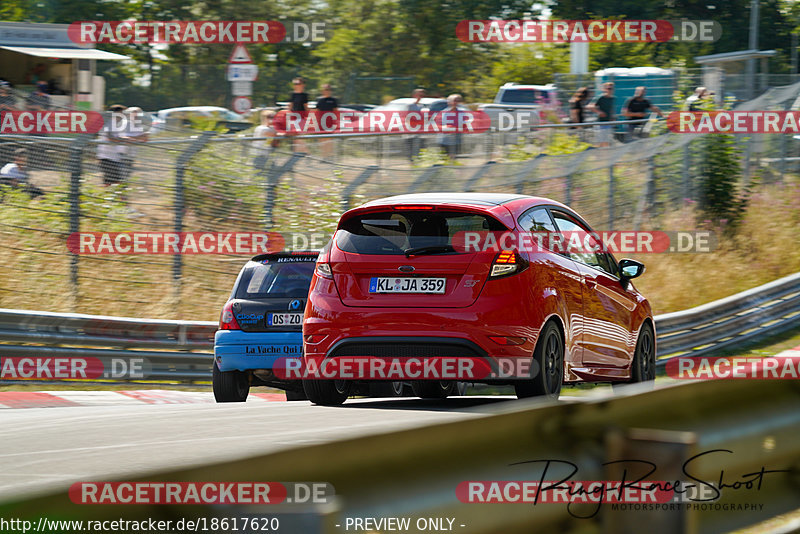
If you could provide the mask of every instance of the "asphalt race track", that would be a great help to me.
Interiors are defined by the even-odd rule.
[[[244,404],[162,404],[73,406],[0,410],[0,500],[57,489],[78,481],[121,479],[166,469],[194,466],[271,452],[278,450],[363,435],[476,417],[510,407],[516,397],[469,396],[438,401],[428,401],[415,398],[391,399],[350,399],[341,407],[312,406],[309,402],[248,402]]]

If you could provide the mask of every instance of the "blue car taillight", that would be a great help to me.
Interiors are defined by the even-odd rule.
[[[241,330],[232,310],[232,302],[228,302],[224,306],[220,316],[219,329],[222,330]]]

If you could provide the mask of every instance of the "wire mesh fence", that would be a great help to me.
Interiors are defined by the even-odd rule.
[[[570,204],[599,230],[658,228],[659,216],[696,200],[698,170],[703,161],[702,136],[666,133],[601,148],[585,142],[585,132],[565,125],[558,128],[539,128],[523,135],[497,133],[471,134],[454,161],[435,153],[436,136],[378,136],[308,137],[283,140],[278,148],[267,147],[262,139],[211,133],[183,132],[182,137],[154,137],[127,154],[132,162],[122,183],[107,184],[98,154],[102,141],[84,137],[0,136],[0,165],[10,161],[16,148],[27,147],[30,179],[45,195],[33,199],[24,188],[0,186],[0,264],[5,275],[0,280],[0,307],[175,318],[214,319],[246,257],[233,254],[82,255],[71,252],[66,241],[75,232],[274,232],[331,235],[341,212],[370,199],[405,193],[443,191],[510,192],[547,197]],[[800,146],[790,135],[737,136],[743,181],[780,181],[786,173],[798,172]],[[800,95],[800,83],[771,90],[738,108],[748,110],[790,109]],[[559,154],[554,145],[580,148],[579,152]]]

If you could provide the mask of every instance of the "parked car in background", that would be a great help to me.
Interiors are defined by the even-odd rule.
[[[238,132],[253,127],[253,123],[242,116],[224,107],[210,106],[187,106],[160,110],[152,113],[153,121],[150,133],[157,133],[167,131],[177,131],[193,127],[193,121],[198,119],[215,120],[215,127],[225,127],[228,133]]]
[[[407,97],[392,100],[384,105],[374,107],[370,111],[407,111],[409,105],[417,101],[415,98]],[[425,97],[420,100],[420,104],[423,110],[427,110],[431,112],[439,112],[444,110],[447,106],[447,100],[444,98],[437,98]],[[461,111],[467,111],[470,109],[464,106],[458,106]]]
[[[493,130],[514,131],[525,131],[542,122],[548,122],[547,114],[558,111],[559,105],[556,86],[552,84],[544,85],[527,85],[512,83],[507,83],[500,87],[492,103],[478,105],[478,109],[485,112],[490,116]]]

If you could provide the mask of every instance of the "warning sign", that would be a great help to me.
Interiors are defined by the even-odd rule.
[[[229,59],[228,63],[237,64],[248,64],[253,62],[245,46],[241,44],[236,44],[233,50]]]

